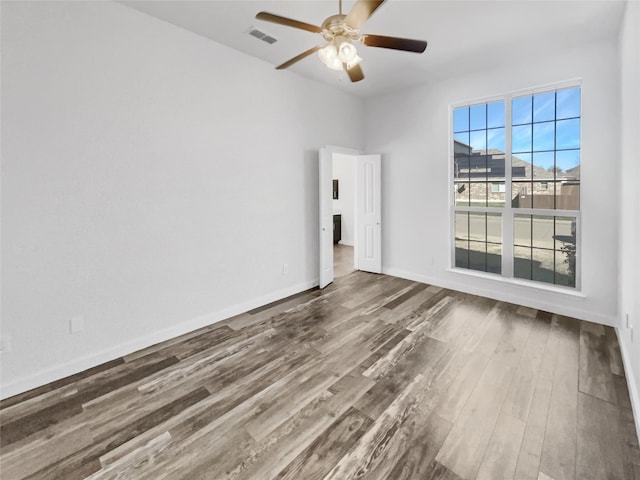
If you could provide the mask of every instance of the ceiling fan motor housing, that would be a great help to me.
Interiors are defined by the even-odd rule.
[[[328,17],[323,23],[321,27],[323,31],[322,34],[326,41],[331,42],[335,37],[342,36],[350,40],[356,40],[359,35],[359,31],[348,26],[345,22],[346,15],[342,14],[339,14]]]

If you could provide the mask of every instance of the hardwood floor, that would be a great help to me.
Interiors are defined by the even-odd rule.
[[[337,278],[348,274],[354,271],[354,247],[341,244],[334,244],[333,252],[334,256],[334,277]]]
[[[18,479],[330,479],[633,479],[640,478],[640,455],[629,397],[615,332],[608,327],[387,276],[355,272],[339,278],[326,289],[308,291],[0,402],[0,472],[3,480]]]

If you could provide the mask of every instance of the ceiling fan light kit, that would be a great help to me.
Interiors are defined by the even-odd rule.
[[[358,55],[356,47],[347,39],[343,37],[337,37],[320,49],[318,53],[321,60],[328,68],[335,70],[343,70],[343,64],[347,64],[347,69],[351,69],[356,65],[360,63],[362,59]]]
[[[327,43],[326,45],[313,47],[280,65],[276,69],[285,69],[297,62],[317,51],[320,59],[328,68],[335,70],[344,70],[352,82],[356,82],[365,78],[360,65],[361,59],[353,42],[358,41],[367,46],[384,48],[419,53],[423,53],[427,46],[427,41],[376,35],[360,34],[360,28],[373,13],[386,0],[358,0],[348,15],[342,15],[342,2],[339,0],[339,14],[328,17],[320,27],[266,12],[261,12],[256,15],[257,19],[321,34]]]
[[[329,44],[319,50],[318,53],[321,60],[325,65],[331,69],[336,70],[342,70],[342,63],[338,57],[338,54],[336,48],[333,44]]]

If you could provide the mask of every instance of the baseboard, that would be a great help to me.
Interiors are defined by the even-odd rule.
[[[282,289],[218,311],[183,322],[175,326],[155,332],[121,344],[85,356],[66,363],[56,365],[30,376],[18,379],[0,387],[0,398],[2,399],[10,397],[77,373],[148,347],[160,343],[221,321],[234,316],[312,288],[320,284],[317,279]]]
[[[638,387],[632,367],[631,359],[626,347],[626,343],[622,341],[621,334],[619,328],[615,328],[621,353],[627,382],[636,430],[636,434],[640,443],[640,392],[638,391]]]
[[[499,288],[493,289],[484,288],[466,283],[458,282],[440,278],[435,278],[398,269],[392,268],[383,268],[383,273],[393,276],[463,292],[503,301],[562,315],[615,327],[616,323],[615,317],[580,309],[555,302],[547,302],[527,296],[510,294]]]
[[[354,245],[355,244],[351,241],[346,241],[340,240],[338,243],[342,245],[350,246],[353,247]]]

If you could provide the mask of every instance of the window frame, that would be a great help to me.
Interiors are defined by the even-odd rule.
[[[569,210],[511,207],[512,183],[512,101],[515,97],[532,95],[571,88],[580,88],[580,166],[583,160],[583,105],[584,87],[582,79],[572,79],[566,81],[547,84],[497,95],[482,97],[449,103],[448,145],[449,155],[448,175],[449,235],[450,254],[449,259],[449,270],[456,273],[506,282],[540,289],[580,295],[582,291],[582,261],[581,257],[582,247],[582,215],[583,179],[581,170],[579,197],[580,210]],[[505,205],[501,207],[485,206],[481,207],[473,206],[456,205],[455,199],[454,144],[454,127],[453,122],[454,110],[461,107],[492,103],[497,101],[504,101],[505,109]],[[571,217],[575,219],[576,225],[575,281],[575,287],[519,278],[514,276],[514,220],[516,215],[524,215],[562,217]],[[455,214],[459,212],[496,213],[501,215],[502,227],[502,270],[501,274],[456,267]]]

